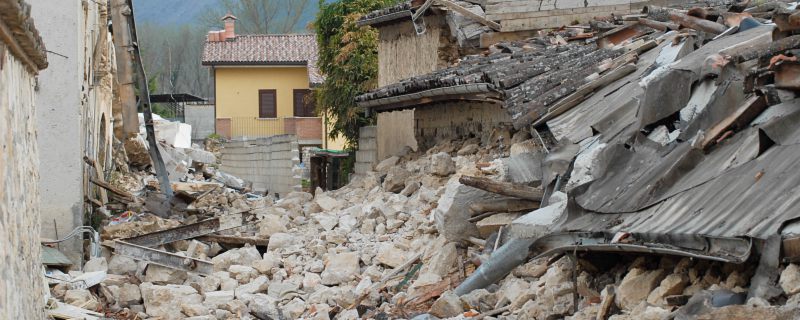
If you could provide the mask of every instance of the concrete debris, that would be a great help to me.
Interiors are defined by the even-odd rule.
[[[743,31],[733,28],[714,39],[705,31],[664,32],[686,24],[669,22],[670,17],[728,22],[732,13],[746,12],[756,20],[778,19],[795,8],[765,9],[746,3],[733,3],[746,8],[731,10],[720,4],[703,4],[704,16],[680,7],[634,17],[614,14],[586,24],[520,35],[524,40],[490,44],[486,52],[460,59],[450,67],[384,87],[358,98],[358,103],[434,93],[457,84],[459,90],[480,90],[481,94],[462,94],[468,100],[505,99],[510,118],[496,126],[476,117],[474,126],[453,126],[399,155],[370,161],[343,188],[327,191],[300,186],[294,192],[254,193],[251,183],[216,169],[219,149],[192,147],[181,126],[163,122],[161,147],[176,194],[174,198],[159,197],[159,185],[151,173],[147,144],[139,135],[124,142],[131,170],[112,173],[101,234],[104,248],[141,236],[165,240],[135,259],[103,249],[103,258],[94,257],[82,267],[85,273],[52,272],[51,297],[80,308],[158,319],[664,319],[747,318],[781,319],[796,315],[800,305],[800,266],[775,258],[772,271],[749,265],[765,234],[781,234],[780,226],[791,219],[794,180],[792,161],[798,138],[793,126],[797,108],[788,108],[795,89],[772,85],[783,69],[795,64],[790,56],[769,60],[799,47],[790,33],[770,47],[773,28],[792,26],[791,19]],[[784,290],[773,298],[749,297],[750,279],[760,272]],[[766,215],[727,216],[726,212],[761,211],[760,194],[776,203]],[[93,272],[109,273],[86,288],[75,288],[70,281]],[[207,272],[186,272],[190,265],[207,266]],[[758,115],[780,104],[785,105],[768,117]],[[719,200],[735,193],[743,198]]]
[[[392,167],[387,173],[382,186],[384,191],[388,192],[399,193],[404,189],[406,181],[411,174],[406,170],[400,167]]]
[[[97,310],[100,306],[100,302],[89,290],[83,289],[75,289],[71,290],[67,290],[64,296],[64,302],[71,305],[81,308],[91,310]]]
[[[456,171],[455,163],[450,155],[444,152],[439,153],[435,154],[431,157],[430,172],[435,175],[442,176],[448,176],[452,174]]]
[[[327,285],[335,285],[351,281],[360,273],[359,260],[358,252],[345,252],[347,253],[334,254],[330,255],[326,263],[325,270],[321,273],[322,284]]]
[[[431,315],[442,318],[447,318],[454,317],[461,314],[464,310],[462,304],[461,299],[457,296],[451,291],[447,291],[440,296],[433,304],[431,307],[430,312]]]
[[[780,275],[780,285],[784,292],[788,295],[794,295],[800,293],[800,266],[792,263],[788,265]]]

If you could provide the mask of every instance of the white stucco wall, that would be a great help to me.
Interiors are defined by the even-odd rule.
[[[113,125],[111,123],[113,48],[110,43],[110,35],[104,44],[98,41],[102,33],[107,33],[107,23],[100,15],[106,9],[100,2],[86,1],[67,1],[29,0],[32,6],[32,15],[48,50],[49,67],[39,74],[38,83],[36,118],[38,129],[39,160],[41,169],[38,181],[40,190],[42,237],[52,239],[63,237],[75,228],[84,224],[85,214],[91,214],[92,207],[85,204],[84,197],[87,193],[94,198],[95,187],[89,184],[87,176],[95,170],[84,164],[82,157],[86,156],[97,161],[100,166],[110,163],[110,145]],[[75,264],[81,261],[82,251],[80,238],[60,244],[60,248]],[[95,50],[97,43],[102,47]]]

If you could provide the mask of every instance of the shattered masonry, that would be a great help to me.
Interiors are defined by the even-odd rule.
[[[355,173],[347,185],[336,190],[276,190],[230,174],[248,174],[227,156],[237,152],[281,153],[268,158],[293,164],[300,151],[283,136],[269,139],[275,146],[207,140],[205,146],[192,145],[184,126],[157,117],[154,123],[174,197],[165,197],[142,134],[126,137],[109,160],[116,167],[107,182],[99,173],[87,181],[97,188],[88,202],[101,221],[99,232],[83,228],[87,263],[71,266],[54,241],[44,241],[45,277],[39,277],[37,216],[36,186],[24,177],[39,170],[25,157],[36,154],[35,139],[16,139],[34,134],[27,116],[33,110],[33,75],[47,65],[28,49],[42,47],[34,35],[22,53],[0,48],[2,82],[12,78],[22,86],[0,86],[0,98],[15,111],[0,114],[13,147],[29,153],[2,153],[1,163],[22,163],[0,168],[5,193],[0,235],[16,235],[0,253],[8,262],[0,271],[31,278],[3,277],[0,317],[31,318],[44,307],[52,318],[190,319],[792,319],[800,317],[800,232],[798,202],[800,135],[796,52],[800,49],[798,3],[766,2],[649,3],[565,2],[555,9],[545,1],[490,0],[482,4],[461,1],[413,0],[365,15],[358,23],[379,29],[380,87],[356,98],[357,105],[377,115],[377,125],[362,128]],[[25,291],[25,286],[43,287],[47,294],[6,294]],[[24,2],[0,0],[0,16],[10,8]],[[276,183],[299,180],[288,168]],[[402,68],[403,61],[413,61],[416,50],[421,57],[415,68]],[[398,61],[386,61],[395,48]],[[530,9],[503,9],[526,4]],[[100,165],[86,158],[87,168]]]

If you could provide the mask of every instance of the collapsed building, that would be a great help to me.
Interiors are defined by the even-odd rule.
[[[147,144],[142,136],[126,137],[128,153],[108,183],[99,183],[109,196],[99,235],[87,240],[89,261],[76,270],[46,267],[51,317],[142,319],[437,319],[643,319],[796,318],[800,309],[800,267],[797,263],[797,234],[795,148],[796,91],[797,7],[781,2],[657,6],[641,2],[612,5],[585,2],[569,9],[520,2],[520,12],[497,12],[514,1],[488,1],[484,4],[440,0],[409,2],[365,15],[360,23],[377,27],[381,33],[381,87],[356,98],[359,105],[377,115],[377,125],[362,130],[360,172],[341,190],[257,195],[247,183],[216,169],[213,144],[201,151],[177,140],[173,123],[141,118],[141,123],[153,123],[169,184],[163,185],[151,167],[158,162]],[[406,71],[396,59],[414,63],[414,49],[427,60]],[[556,17],[541,25],[541,14]]]

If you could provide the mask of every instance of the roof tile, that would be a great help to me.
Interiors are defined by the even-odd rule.
[[[315,34],[284,34],[282,35],[237,35],[235,39],[226,41],[206,41],[203,52],[202,61],[203,65],[233,65],[284,64],[301,64],[306,63],[309,67],[309,79],[312,84],[321,84],[324,80],[316,66],[318,58],[318,49]]]

